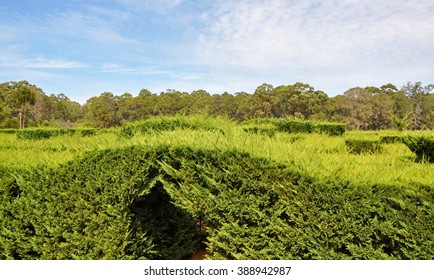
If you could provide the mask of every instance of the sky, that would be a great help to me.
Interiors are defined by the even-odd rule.
[[[202,89],[214,94],[244,92],[252,93],[260,84],[267,83],[277,86],[304,82],[332,96],[343,93],[352,87],[377,86],[392,83],[399,88],[408,82],[420,81],[425,85],[434,83],[434,1],[430,0],[266,0],[67,0],[0,0],[0,82],[27,80],[43,89],[46,94],[64,93],[71,99],[84,104],[86,100],[103,92],[111,92],[118,95],[128,92],[135,96],[144,88],[156,93],[172,89],[189,92]]]

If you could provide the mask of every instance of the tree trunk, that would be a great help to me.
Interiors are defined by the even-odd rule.
[[[23,112],[19,112],[19,121],[20,129],[24,128],[23,127],[22,114],[22,113]]]

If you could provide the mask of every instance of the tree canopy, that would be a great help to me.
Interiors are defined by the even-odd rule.
[[[424,85],[420,82],[408,82],[400,88],[390,83],[378,87],[372,86],[350,88],[342,94],[332,97],[308,84],[298,82],[294,84],[276,86],[266,83],[259,85],[253,93],[239,92],[232,94],[225,92],[221,94],[210,93],[203,89],[194,90],[190,93],[172,89],[156,94],[144,88],[135,96],[129,92],[118,96],[110,92],[105,92],[90,98],[82,105],[71,100],[64,93],[47,95],[39,88],[26,81],[12,82],[0,83],[0,128],[23,128],[27,126],[56,126],[67,127],[77,125],[91,126],[100,128],[116,126],[158,115],[193,115],[198,114],[215,116],[224,115],[233,120],[240,121],[256,118],[288,118],[345,122],[349,129],[358,129],[373,130],[394,128],[399,129],[434,129],[434,85]]]

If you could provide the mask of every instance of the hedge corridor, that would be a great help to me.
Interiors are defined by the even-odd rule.
[[[94,151],[54,168],[42,167],[32,170],[0,169],[0,259],[181,259],[193,253],[203,241],[212,259],[434,259],[434,187],[421,185],[404,188],[387,185],[356,185],[347,181],[336,181],[323,182],[293,171],[291,167],[237,151],[202,150],[189,147],[176,147],[160,146],[156,148],[134,146],[128,148]],[[196,223],[202,219],[206,224],[206,237]]]

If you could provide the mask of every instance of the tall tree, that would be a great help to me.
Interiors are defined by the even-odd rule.
[[[422,86],[422,82],[417,82],[413,83],[409,82],[402,87],[402,91],[412,100],[413,106],[413,129],[420,129],[424,126],[423,110],[423,106],[422,106],[424,98],[427,95],[434,89],[434,85]]]
[[[25,128],[25,123],[26,115],[29,110],[30,105],[34,105],[36,100],[36,92],[41,91],[36,86],[32,85],[27,81],[21,81],[17,82],[11,82],[11,86],[13,93],[11,97],[14,104],[18,107],[19,121],[19,125],[20,129]]]
[[[273,117],[273,108],[276,104],[277,100],[274,88],[271,84],[264,83],[257,88],[252,96],[250,100],[249,108],[252,116],[255,117],[266,118]]]
[[[117,114],[118,113],[117,102],[118,98],[109,92],[103,92],[100,96],[91,98],[86,102],[85,106],[85,119],[93,123],[97,127],[110,127],[115,126],[120,124],[120,120]]]
[[[369,129],[371,124],[371,120],[373,116],[372,103],[373,96],[372,93],[365,89],[360,87],[356,87],[348,90],[342,95],[340,95],[335,98],[337,109],[337,120],[346,122],[350,129]]]

